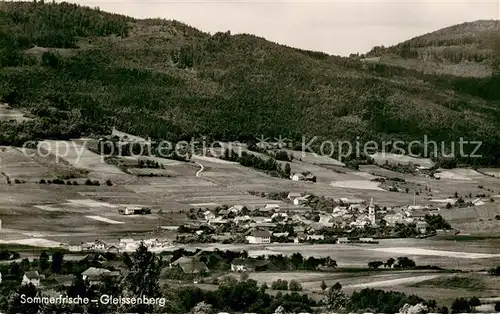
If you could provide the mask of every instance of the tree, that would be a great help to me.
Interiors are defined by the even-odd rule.
[[[405,269],[412,268],[416,267],[416,263],[412,260],[407,257],[398,257],[396,267]]]
[[[193,314],[211,314],[215,312],[212,305],[204,302],[199,302],[201,303],[196,304],[195,308],[194,306],[190,313]]]
[[[284,171],[285,175],[289,177],[291,174],[291,167],[289,163],[286,163]]]
[[[45,271],[46,270],[50,267],[49,256],[47,252],[45,251],[44,251],[40,254],[39,261],[39,267],[41,271]]]
[[[273,282],[271,288],[274,290],[288,290],[288,281],[280,279],[277,279],[279,280]]]
[[[30,268],[30,263],[28,258],[24,258],[23,261],[22,259],[19,265],[22,271],[25,272],[29,270]]]
[[[136,297],[156,298],[161,296],[161,292],[159,284],[159,280],[161,269],[161,260],[153,253],[148,251],[147,247],[142,242],[137,249],[132,255],[132,262],[124,279],[124,294]],[[130,308],[129,311],[152,312],[154,306],[150,305],[137,305]]]
[[[469,302],[464,298],[459,298],[455,299],[452,305],[451,310],[452,313],[469,313],[471,312],[471,308]]]
[[[292,291],[302,291],[302,287],[300,283],[299,282],[295,280],[291,280],[289,284],[289,290]]]
[[[325,262],[323,266],[328,267],[334,268],[337,267],[337,262],[334,260],[330,258],[332,257],[327,256],[325,260]]]
[[[8,304],[8,308],[7,313],[38,313],[42,308],[42,304],[35,302],[23,302],[22,295],[26,298],[31,297],[31,298],[41,296],[40,291],[32,284],[30,283],[26,285],[21,285],[17,290],[12,292],[9,297]]]
[[[323,291],[327,289],[328,287],[325,281],[322,281],[321,286],[321,288]]]
[[[481,302],[478,297],[475,296],[473,297],[469,300],[469,305],[472,307],[480,306],[481,304]]]
[[[63,253],[59,252],[54,252],[52,255],[52,262],[51,269],[53,273],[60,273],[63,265]]]
[[[240,281],[245,281],[249,279],[249,274],[246,272],[242,272],[240,275]]]
[[[500,276],[500,266],[496,266],[498,267],[494,267],[488,270],[488,273],[492,276]]]
[[[369,262],[368,265],[369,268],[377,269],[378,268],[384,264],[384,262],[380,261],[371,261],[373,262]]]
[[[395,259],[393,258],[389,258],[386,262],[385,264],[387,266],[385,267],[392,268],[395,262]]]
[[[329,289],[325,301],[326,306],[330,310],[336,311],[342,309],[346,307],[348,303],[348,299],[347,297],[342,290],[342,286],[338,281],[336,284]]]

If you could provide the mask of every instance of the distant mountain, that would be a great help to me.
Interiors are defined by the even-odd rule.
[[[123,131],[140,136],[174,141],[207,135],[211,139],[249,141],[261,136],[270,137],[283,136],[301,143],[302,137],[334,140],[398,140],[411,141],[427,135],[430,139],[450,142],[461,138],[483,140],[482,152],[485,158],[464,161],[472,163],[500,164],[500,78],[494,77],[479,79],[426,75],[414,70],[380,64],[371,64],[352,58],[344,58],[286,47],[252,35],[223,33],[208,34],[176,21],[158,20],[138,20],[65,3],[0,2],[0,100],[30,115],[33,119],[22,124],[0,121],[0,144],[21,144],[27,140],[46,138],[66,138],[110,133],[113,126]]]
[[[375,47],[366,54],[366,61],[394,65],[434,74],[446,74],[470,77],[484,77],[491,76],[493,67],[500,54],[500,20],[480,20],[478,21],[465,23],[441,29],[431,33],[419,36],[394,46],[388,47]]]

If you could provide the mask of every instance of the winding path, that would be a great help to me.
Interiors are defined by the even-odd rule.
[[[195,162],[199,167],[200,165],[200,170],[197,171],[196,176],[196,177],[200,177],[201,172],[204,170],[204,166],[201,164],[197,162]]]

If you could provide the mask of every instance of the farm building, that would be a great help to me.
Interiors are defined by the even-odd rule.
[[[120,214],[127,215],[140,215],[151,214],[151,209],[147,207],[137,206],[129,206],[124,209],[120,209],[119,212]]]
[[[302,196],[302,194],[297,192],[290,192],[287,197],[289,200],[293,200]]]
[[[83,249],[83,242],[81,241],[70,241],[67,246],[68,250],[72,252],[81,252]]]
[[[351,243],[351,239],[350,241],[347,237],[341,237],[343,238],[338,238],[337,242],[340,244],[344,244]]]
[[[36,287],[37,287],[40,285],[40,281],[42,276],[37,272],[39,271],[28,271],[26,272],[25,272],[22,279],[22,283],[23,285],[32,284]]]
[[[293,200],[293,204],[297,206],[302,205],[306,203],[307,203],[308,200],[310,196],[308,195],[302,197],[298,197]]]
[[[88,280],[91,285],[96,285],[101,283],[101,280],[103,276],[118,276],[120,272],[113,272],[109,270],[102,268],[90,267],[82,273],[82,279],[84,280]]]
[[[252,235],[247,236],[246,238],[250,244],[269,243],[271,242],[271,234],[267,231],[254,231],[250,234]]]
[[[245,259],[239,258],[235,258],[231,263],[231,271],[237,272],[252,271],[261,271],[266,270],[270,262],[267,260],[252,259],[250,258]]]
[[[290,179],[293,181],[307,181],[316,182],[316,175],[315,177],[312,173],[306,172],[304,173],[295,173],[290,176]]]
[[[180,258],[170,264],[172,268],[173,267],[175,266],[180,267],[185,274],[198,274],[206,272],[209,272],[209,270],[205,263],[202,262],[193,257],[180,257]]]

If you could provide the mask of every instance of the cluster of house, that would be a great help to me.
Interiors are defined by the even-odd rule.
[[[382,225],[391,226],[398,224],[408,224],[415,223],[420,233],[425,234],[428,226],[424,219],[425,215],[436,211],[428,207],[416,205],[381,209],[375,206],[372,199],[368,205],[362,200],[342,200],[345,205],[337,206],[330,211],[312,212],[297,212],[281,210],[278,204],[268,204],[260,208],[253,206],[235,205],[227,209],[215,210],[206,210],[203,214],[205,221],[204,225],[215,229],[222,225],[236,225],[249,243],[270,243],[272,237],[288,237],[287,233],[273,233],[269,231],[280,225],[288,225],[293,226],[294,231],[297,235],[293,242],[302,242],[306,240],[323,240],[321,230],[332,227],[350,230],[358,228],[373,227],[377,228]],[[298,193],[289,193],[288,197],[289,201],[296,205],[304,205],[311,196]],[[197,235],[203,234],[204,230],[196,230]]]
[[[119,277],[122,273],[118,270],[110,270],[106,268],[119,269],[124,266],[121,261],[109,260],[105,258],[102,254],[93,252],[95,253],[90,253],[82,257],[81,261],[85,261],[94,263],[96,267],[90,267],[81,273],[82,280],[87,280],[90,284],[94,285],[101,284],[103,276]],[[43,274],[41,274],[37,271],[26,271],[23,276],[21,283],[22,285],[31,284],[37,287],[42,285],[45,286],[50,286],[55,285],[68,287],[68,286],[72,285],[76,276],[72,274],[67,275],[57,274],[51,274],[48,278]]]
[[[163,249],[171,247],[172,242],[166,239],[157,239],[159,238],[140,240],[136,240],[129,238],[121,238],[118,243],[112,243],[97,239],[97,240],[90,242],[73,241],[67,244],[63,244],[62,247],[72,252],[108,252],[112,253],[129,252],[135,251],[139,246],[142,242],[150,251],[160,251]]]

